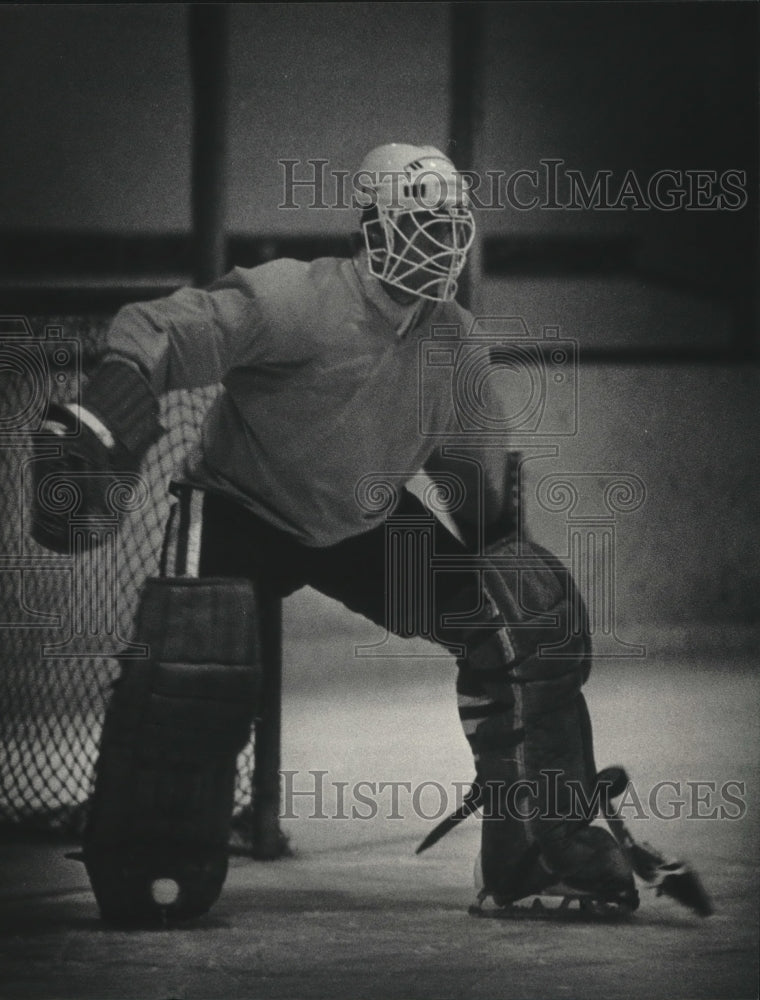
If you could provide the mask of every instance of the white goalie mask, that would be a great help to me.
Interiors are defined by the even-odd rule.
[[[367,155],[355,177],[357,203],[363,210],[362,230],[367,251],[370,273],[390,285],[420,297],[436,301],[448,301],[456,296],[457,280],[465,265],[468,251],[474,238],[474,221],[469,206],[463,178],[448,158],[436,148],[394,143],[378,147]]]

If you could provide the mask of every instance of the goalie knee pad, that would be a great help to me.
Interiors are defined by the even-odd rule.
[[[590,642],[585,612],[569,572],[554,556],[537,546],[502,541],[489,554],[501,557],[482,572],[483,598],[490,621],[466,633],[467,656],[459,661],[458,694],[460,718],[474,754],[483,810],[481,861],[485,890],[504,900],[540,890],[577,871],[579,850],[573,839],[587,826],[594,809],[595,777],[590,722],[581,690],[590,668]]]
[[[135,640],[148,646],[147,660],[124,661],[106,713],[83,847],[84,860],[102,917],[117,923],[162,923],[193,918],[207,912],[221,892],[227,873],[229,830],[233,808],[237,756],[248,740],[256,708],[260,673],[254,584],[244,579],[188,578],[148,580],[139,605]]]

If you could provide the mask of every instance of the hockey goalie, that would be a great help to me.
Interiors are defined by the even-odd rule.
[[[503,475],[506,456],[486,449],[477,463],[451,457],[444,444],[462,419],[448,382],[423,377],[420,344],[442,328],[464,339],[473,319],[454,299],[474,234],[474,223],[462,177],[440,149],[393,143],[369,152],[356,176],[360,227],[355,255],[304,262],[282,258],[251,269],[236,268],[207,289],[184,288],[163,299],[125,306],[107,333],[104,355],[77,406],[61,407],[50,413],[51,424],[79,430],[62,438],[61,468],[137,469],[144,451],[159,434],[156,399],[168,390],[224,384],[205,419],[200,447],[177,476],[159,576],[147,582],[140,601],[136,637],[151,651],[144,662],[125,664],[106,717],[83,855],[104,917],[124,921],[191,918],[210,909],[224,884],[235,756],[245,741],[257,705],[256,593],[285,596],[308,584],[377,624],[390,628],[385,523],[390,517],[430,518],[406,483],[422,468],[435,480],[461,483],[465,500],[452,513],[457,531],[435,524],[435,552],[452,558],[453,570],[437,575],[431,593],[438,642],[457,656],[459,711],[484,805],[481,857],[482,894],[500,908],[556,886],[610,906],[634,910],[638,900],[629,856],[607,831],[569,809],[571,789],[581,787],[591,801],[596,783],[591,727],[582,690],[589,673],[591,650],[579,597],[567,569],[541,546],[517,542]],[[359,503],[358,486],[373,474],[400,482],[389,505]],[[35,530],[42,544],[65,552],[69,527],[39,508]],[[529,809],[514,795],[518,789],[537,789]],[[563,645],[562,657],[544,657],[541,649]],[[94,487],[88,502],[96,515],[100,500]]]

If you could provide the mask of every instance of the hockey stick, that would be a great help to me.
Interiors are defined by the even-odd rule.
[[[475,812],[483,803],[483,788],[475,781],[465,795],[461,805],[454,812],[437,824],[434,828],[422,841],[414,853],[420,854],[431,847],[463,821]],[[613,798],[621,794],[627,782],[627,777],[622,769],[612,768],[600,773],[606,775],[603,779],[606,783]],[[613,789],[609,784],[618,780],[616,775],[619,770],[625,779],[619,789],[616,784]],[[590,816],[586,818],[590,822],[592,817]]]
[[[415,853],[420,854],[432,846],[461,822],[478,809],[482,802],[482,788],[475,782],[471,786],[464,798],[462,803],[455,812],[442,820],[423,840],[416,849]]]
[[[608,767],[599,772],[597,780],[602,790],[601,802],[603,815],[612,834],[629,859],[636,875],[657,890],[657,896],[665,895],[690,908],[703,917],[709,916],[715,911],[711,900],[695,871],[684,861],[668,860],[658,851],[647,843],[637,844],[611,800],[620,796],[629,784],[628,775],[622,767]]]

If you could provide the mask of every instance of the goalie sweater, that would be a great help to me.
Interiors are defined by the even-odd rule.
[[[424,299],[405,307],[389,297],[360,256],[354,259],[324,258],[309,262],[280,259],[252,269],[235,268],[207,290],[184,288],[161,300],[127,305],[118,312],[107,335],[107,350],[136,361],[149,373],[155,393],[222,383],[223,389],[205,417],[199,448],[187,459],[182,478],[191,484],[230,496],[268,522],[312,546],[327,546],[373,527],[387,515],[388,486],[395,491],[419,470],[456,421],[452,394],[453,360],[440,352],[436,365],[434,328],[465,335],[472,317],[455,302],[434,303]]]

